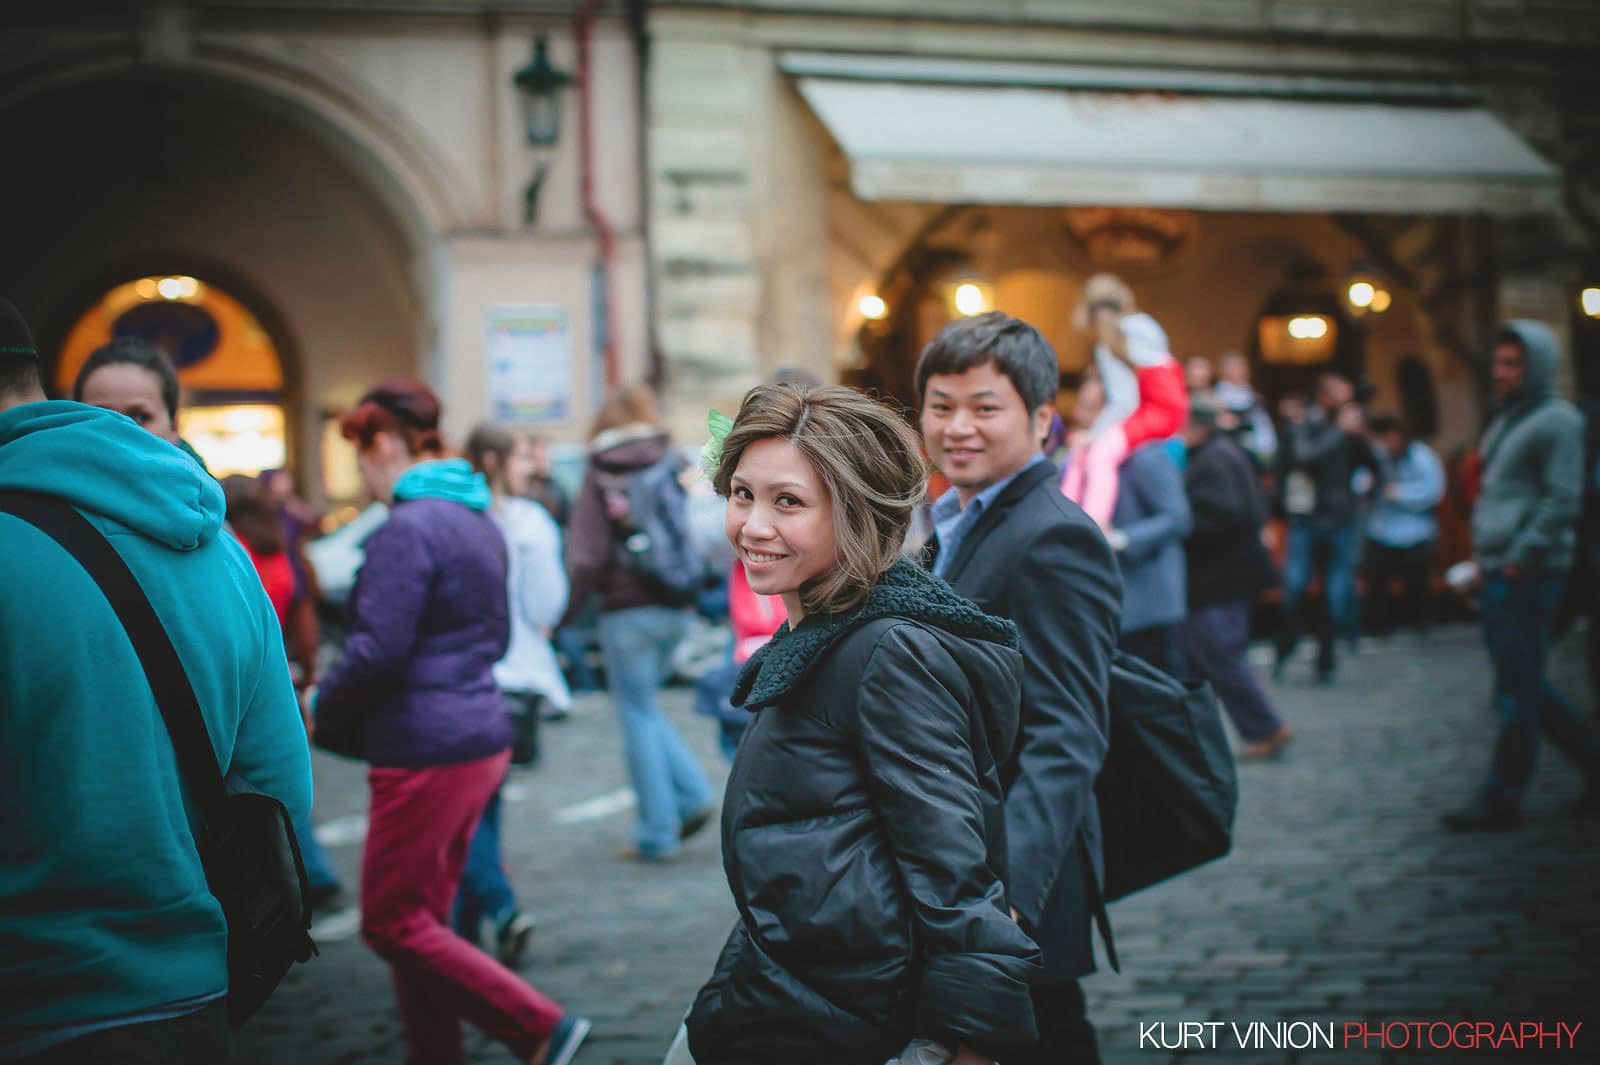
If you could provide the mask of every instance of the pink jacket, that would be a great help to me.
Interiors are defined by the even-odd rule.
[[[788,617],[782,598],[755,593],[750,586],[742,563],[735,561],[729,579],[729,610],[734,639],[734,661],[742,664],[761,646],[767,642]]]

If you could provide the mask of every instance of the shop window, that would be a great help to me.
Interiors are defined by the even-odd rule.
[[[54,382],[58,394],[70,396],[79,371],[93,350],[118,337],[136,336],[161,349],[177,368],[183,392],[179,413],[179,431],[218,477],[236,473],[252,474],[286,465],[288,432],[283,401],[283,370],[278,351],[268,332],[245,306],[218,286],[187,275],[152,275],[113,287],[83,314],[68,334],[56,366]]]

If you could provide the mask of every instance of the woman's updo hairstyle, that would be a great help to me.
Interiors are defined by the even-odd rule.
[[[757,387],[747,394],[722,447],[713,482],[717,493],[727,498],[732,492],[732,478],[746,448],[760,439],[788,439],[815,469],[832,502],[837,564],[800,589],[805,613],[840,613],[860,604],[878,578],[897,561],[913,512],[926,496],[926,467],[917,435],[901,414],[875,399],[845,387],[775,384]]]
[[[412,455],[442,455],[444,448],[439,429],[440,405],[436,396],[425,384],[410,378],[396,378],[381,383],[364,394],[354,408],[340,416],[339,423],[342,435],[364,450],[380,431],[401,438]]]

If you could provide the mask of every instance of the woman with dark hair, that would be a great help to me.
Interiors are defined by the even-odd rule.
[[[141,338],[129,336],[119,338],[93,351],[80,369],[74,383],[73,400],[124,414],[151,433],[176,445],[206,470],[204,459],[178,433],[178,412],[181,390],[177,371],[162,351]]]
[[[506,540],[509,556],[507,595],[511,635],[507,652],[494,668],[494,677],[503,692],[513,725],[513,762],[534,765],[539,757],[538,727],[546,702],[566,712],[572,700],[549,641],[549,632],[567,605],[567,582],[562,559],[562,538],[556,523],[544,507],[525,497],[535,463],[532,437],[498,424],[481,424],[469,434],[465,451],[472,465],[488,482],[493,498],[490,512]],[[498,957],[506,966],[518,965],[534,927],[533,917],[520,909],[502,859],[500,824],[501,795],[493,795],[473,836],[454,913],[454,928],[468,941],[477,943],[484,916],[494,925]]]
[[[726,532],[755,591],[783,598],[789,622],[746,663],[732,700],[754,713],[730,774],[722,818],[724,865],[741,917],[687,1020],[689,1047],[698,1065],[882,1065],[886,1062],[977,1065],[1033,1045],[1037,1032],[1028,984],[1041,967],[1039,950],[1012,918],[1000,870],[1007,868],[1000,766],[1019,733],[1022,665],[1015,626],[987,613],[899,555],[910,517],[925,492],[925,468],[915,431],[887,407],[847,388],[771,385],[748,394],[715,462],[714,486],[727,500]]]
[[[461,878],[472,833],[506,773],[511,737],[509,719],[492,670],[508,646],[506,545],[490,516],[490,489],[463,459],[446,459],[438,428],[440,410],[432,391],[417,381],[398,379],[379,384],[339,420],[342,433],[356,445],[362,477],[375,498],[392,506],[391,516],[366,542],[366,560],[351,596],[351,631],[340,659],[327,673],[314,704],[319,743],[326,728],[347,751],[353,742],[371,766],[369,826],[363,854],[361,896],[363,939],[391,965],[411,1065],[460,1065],[464,1060],[461,1021],[470,1021],[532,1065],[568,1065],[590,1028],[450,930],[449,908]]]
[[[160,350],[138,337],[121,337],[93,351],[80,369],[74,383],[73,400],[125,414],[156,436],[178,443],[177,421],[180,392],[179,378],[172,364]]]
[[[626,766],[637,801],[636,844],[621,850],[623,860],[664,861],[675,857],[681,842],[708,824],[714,803],[714,792],[685,740],[657,704],[657,692],[669,675],[671,654],[688,631],[692,594],[684,598],[641,574],[629,558],[627,546],[652,516],[632,513],[632,487],[645,477],[656,489],[649,498],[677,507],[681,538],[687,540],[687,496],[674,480],[690,465],[673,450],[667,433],[658,423],[654,394],[643,384],[612,391],[597,415],[591,437],[589,467],[573,509],[568,562],[571,593],[566,617],[571,620],[594,592],[599,594],[601,605],[600,637],[608,684],[616,700],[621,721]]]

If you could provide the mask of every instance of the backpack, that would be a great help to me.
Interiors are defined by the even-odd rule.
[[[628,569],[666,605],[685,605],[693,601],[705,583],[706,563],[695,543],[690,523],[686,491],[678,477],[684,463],[678,455],[670,452],[650,466],[618,474],[606,474],[601,481],[619,553]]]
[[[1110,902],[1228,854],[1238,796],[1235,763],[1222,725],[1219,708],[1208,684],[1180,682],[1135,656],[1118,651],[1112,660],[1109,693],[1110,733],[1108,753],[1095,787],[1102,825],[1104,869],[1103,901]]]

